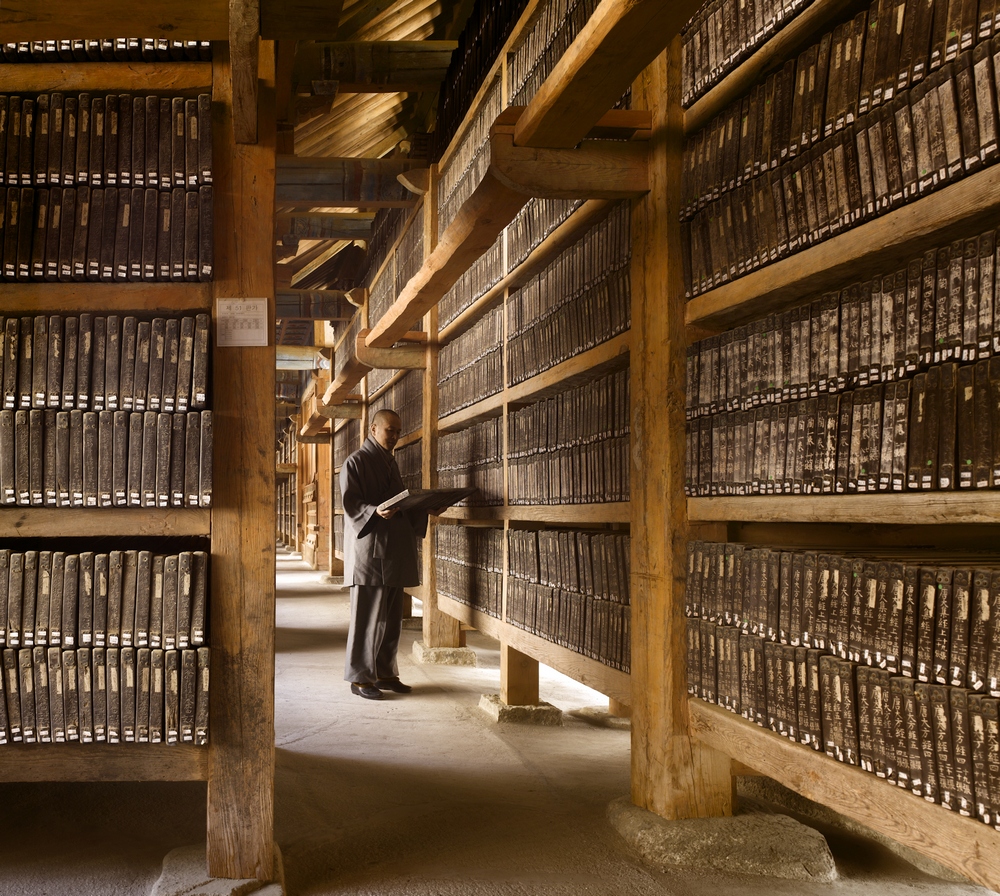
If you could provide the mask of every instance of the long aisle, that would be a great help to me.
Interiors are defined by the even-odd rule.
[[[598,694],[542,667],[541,697],[565,711],[563,727],[498,726],[477,709],[481,694],[499,691],[499,655],[496,643],[469,632],[479,663],[475,669],[414,664],[410,649],[420,630],[405,628],[399,653],[401,678],[414,687],[413,693],[371,701],[352,695],[342,677],[348,618],[348,590],[325,584],[293,555],[278,555],[276,838],[283,853],[288,891],[296,896],[369,896],[577,896],[595,894],[614,896],[724,896],[740,894],[858,894],[968,896],[987,891],[935,881],[904,864],[880,847],[845,835],[829,837],[843,879],[828,885],[670,874],[652,871],[631,855],[605,818],[609,802],[629,792],[629,732],[600,724],[607,701]]]

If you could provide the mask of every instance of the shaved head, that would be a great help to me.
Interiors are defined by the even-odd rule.
[[[401,432],[401,421],[399,415],[388,409],[382,409],[375,413],[372,419],[370,430],[372,436],[379,445],[389,451],[393,450]]]

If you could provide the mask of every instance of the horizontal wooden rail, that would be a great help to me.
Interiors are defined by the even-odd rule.
[[[1000,523],[1000,491],[968,490],[947,492],[883,493],[863,495],[747,496],[688,498],[688,519],[693,522],[727,521],[742,522],[791,522],[908,525],[930,525],[946,523]]]
[[[0,539],[50,537],[57,532],[67,536],[208,536],[210,532],[211,509],[206,508],[90,508],[20,507],[0,507]]]
[[[1000,165],[994,165],[911,203],[693,298],[686,304],[685,319],[688,326],[706,330],[721,331],[778,310],[783,310],[831,289],[849,285],[853,280],[883,273],[940,244],[945,232],[949,241],[995,225],[1000,194]]]
[[[598,661],[556,644],[459,602],[453,600],[439,593],[437,597],[438,608],[449,615],[490,637],[513,647],[517,650],[593,689],[626,705],[631,705],[631,685],[629,673],[612,668]]]
[[[1000,833],[975,819],[964,817],[887,783],[875,775],[842,763],[762,728],[726,710],[699,700],[689,700],[692,734],[708,746],[738,760],[799,794],[892,838],[991,889],[1000,888]]]

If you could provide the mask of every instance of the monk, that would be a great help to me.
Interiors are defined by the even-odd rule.
[[[352,693],[368,699],[381,699],[383,689],[405,694],[413,689],[399,680],[397,652],[401,631],[404,588],[420,584],[416,538],[426,535],[428,513],[415,511],[377,510],[378,505],[402,491],[404,487],[392,452],[401,434],[401,420],[394,411],[383,409],[374,414],[368,436],[360,449],[351,454],[341,467],[340,478],[344,509],[344,585],[351,585],[351,613],[344,680],[351,682]]]

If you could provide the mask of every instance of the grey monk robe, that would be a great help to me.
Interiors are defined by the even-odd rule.
[[[427,525],[427,513],[396,513],[389,521],[376,514],[377,505],[404,489],[394,457],[370,436],[344,463],[339,473],[344,509],[344,585],[351,585],[351,624],[348,637],[345,680],[361,683],[397,677],[396,653],[399,640],[405,587],[420,584],[416,538],[425,536]]]

